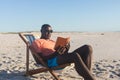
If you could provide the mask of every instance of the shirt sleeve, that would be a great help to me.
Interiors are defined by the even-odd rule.
[[[34,49],[36,53],[41,53],[41,45],[39,41],[36,40],[34,41],[33,42],[31,45],[33,49]]]

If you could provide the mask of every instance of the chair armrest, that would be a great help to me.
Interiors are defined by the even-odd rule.
[[[28,40],[26,38],[24,34],[23,33],[19,33],[19,35],[26,44],[26,45],[30,45]]]

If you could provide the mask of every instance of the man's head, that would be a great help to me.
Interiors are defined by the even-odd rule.
[[[48,24],[43,24],[40,31],[41,31],[41,38],[44,39],[50,39],[51,35],[52,31],[53,33],[52,27]]]

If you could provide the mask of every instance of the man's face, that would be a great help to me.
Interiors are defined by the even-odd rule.
[[[51,27],[47,27],[43,29],[42,30],[42,37],[45,39],[50,39],[51,35],[52,31],[53,32]]]

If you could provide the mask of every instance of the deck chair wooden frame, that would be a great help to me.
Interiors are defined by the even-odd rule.
[[[31,33],[19,33],[19,35],[24,42],[25,42],[26,46],[26,76],[35,74],[47,71],[49,71],[53,76],[56,80],[60,80],[56,74],[55,74],[53,70],[56,70],[60,68],[63,68],[70,65],[71,64],[58,65],[60,66],[49,68],[45,62],[43,61],[42,57],[35,53],[34,50],[31,49],[30,46],[32,42],[35,38],[35,36]],[[35,57],[38,58],[38,59],[40,62],[44,67],[32,70],[29,69],[29,55],[30,51],[29,53],[30,50],[35,60]],[[28,40],[28,38],[29,38],[29,39]],[[34,38],[34,39],[33,40],[33,38]]]

